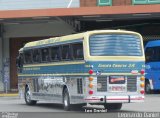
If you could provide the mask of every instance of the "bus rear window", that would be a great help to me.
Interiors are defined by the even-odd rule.
[[[94,35],[90,36],[89,40],[90,50],[90,55],[93,56],[142,56],[141,41],[139,36],[130,34],[96,34],[98,35]]]

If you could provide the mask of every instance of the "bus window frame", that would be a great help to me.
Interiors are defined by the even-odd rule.
[[[32,64],[33,62],[33,55],[32,57],[33,53],[32,55],[32,49],[28,49],[30,50],[25,50],[24,53],[24,64]],[[31,56],[29,57],[31,58],[30,62],[26,62],[26,52],[30,52]]]
[[[42,57],[40,49],[42,48],[34,48],[36,49],[32,49],[32,62],[33,64],[37,64],[42,62]],[[40,57],[39,61],[35,62],[37,61],[34,61],[34,59],[33,54],[35,50],[38,50],[39,54],[39,59]]]
[[[50,52],[50,61],[52,62],[56,62],[61,61],[61,46],[59,45],[56,45],[52,46],[49,48]],[[58,55],[59,55],[58,59],[54,60],[56,59],[52,59],[52,48],[55,48],[53,47],[58,47],[59,48],[58,51],[59,49],[58,53],[59,51]]]
[[[63,44],[59,47],[61,47],[61,60],[64,61],[68,61],[73,60],[72,56],[71,47],[71,43],[69,44]],[[68,54],[69,58],[67,59],[63,59],[63,54],[62,50],[63,52],[63,47],[68,45],[69,47],[69,53]]]
[[[84,55],[83,42],[75,42],[77,43],[73,43],[71,44],[71,48],[72,56],[73,60],[84,60]],[[83,57],[81,58],[75,58],[74,54],[73,45],[75,45],[76,44],[82,44],[82,53]]]
[[[45,48],[40,48],[41,59],[41,63],[46,63],[51,61],[50,48],[51,47],[43,47]],[[48,49],[48,60],[44,61],[43,62],[43,57],[42,50],[45,50],[43,49]]]

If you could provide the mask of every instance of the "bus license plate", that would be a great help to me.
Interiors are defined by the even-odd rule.
[[[112,89],[110,90],[115,91],[123,91],[123,86],[112,86]]]

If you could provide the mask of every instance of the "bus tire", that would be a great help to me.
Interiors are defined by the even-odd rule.
[[[28,87],[26,87],[24,97],[25,97],[25,101],[27,105],[34,105],[38,102],[37,101],[33,100],[31,100],[30,92]]]
[[[83,107],[87,105],[86,103],[82,103],[80,104],[76,104],[72,105],[72,108],[75,110],[82,110]]]
[[[110,110],[120,110],[122,106],[122,103],[106,103],[104,106],[105,109]]]
[[[147,94],[151,94],[151,87],[149,81],[146,81],[145,84],[145,93]]]
[[[63,92],[63,106],[64,110],[69,111],[71,108],[70,100],[68,90],[66,87]]]

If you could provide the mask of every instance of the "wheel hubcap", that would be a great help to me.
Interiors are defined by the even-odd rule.
[[[26,98],[27,102],[30,102],[30,92],[28,90],[26,93]]]
[[[65,94],[64,101],[64,105],[67,106],[68,106],[68,98]]]

